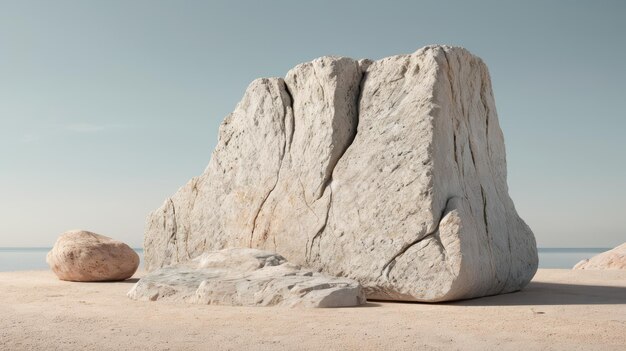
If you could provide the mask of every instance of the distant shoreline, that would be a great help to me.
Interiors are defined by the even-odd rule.
[[[566,251],[570,252],[579,251],[596,251],[600,252],[610,250],[613,248],[609,247],[556,247],[538,247],[538,252],[551,252]],[[53,247],[0,247],[0,251],[4,251],[33,250],[31,251],[40,250],[51,250]],[[136,251],[142,251],[145,249],[141,248],[133,247],[132,249]]]
[[[0,247],[0,251],[41,251],[48,250],[48,251],[52,249],[52,247]],[[143,251],[143,248],[132,248],[133,250],[138,251]]]
[[[4,247],[0,249],[0,272],[4,272],[34,270],[44,270],[49,268],[46,262],[46,254],[52,248],[48,247]],[[552,269],[570,269],[576,264],[584,259],[588,259],[602,252],[610,250],[610,248],[560,248],[550,247],[548,248],[538,248],[539,260],[539,268]],[[141,248],[133,248],[139,255],[141,259],[143,268],[143,260],[144,250]]]

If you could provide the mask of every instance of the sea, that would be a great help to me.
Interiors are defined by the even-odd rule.
[[[46,254],[52,249],[48,247],[41,247],[37,248],[0,248],[0,272],[13,271],[43,270],[48,268],[46,261]],[[584,259],[593,257],[599,253],[609,250],[611,248],[539,248],[539,268],[547,268],[568,269],[572,268],[575,264]],[[135,250],[141,258],[143,264],[143,249],[137,248]]]
[[[42,270],[49,268],[46,262],[46,255],[51,249],[51,247],[34,247],[30,248],[0,248],[0,272],[15,271]],[[143,249],[139,248],[133,248],[138,253],[141,262],[140,269],[143,264]]]

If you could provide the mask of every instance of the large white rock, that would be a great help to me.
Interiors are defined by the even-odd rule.
[[[599,254],[589,259],[582,260],[573,267],[573,269],[593,270],[614,269],[626,269],[626,242],[614,248]]]
[[[358,279],[370,298],[399,300],[438,301],[460,299],[516,291],[528,283],[537,269],[536,243],[531,231],[518,215],[508,194],[504,142],[498,120],[487,66],[463,48],[430,45],[410,55],[392,56],[375,62],[328,56],[295,67],[283,78],[256,79],[248,88],[241,102],[222,124],[217,147],[204,174],[191,180],[149,217],[145,237],[146,267],[152,269],[189,259],[216,249],[245,246],[281,252],[290,261],[319,269],[325,273]]]
[[[357,306],[365,303],[366,299],[359,283],[351,279],[330,277],[290,263],[281,256],[270,252],[246,248],[232,248],[203,254],[192,260],[158,269],[141,278],[127,294],[131,299],[150,301],[162,300],[177,302],[246,306],[330,307],[344,307]]]

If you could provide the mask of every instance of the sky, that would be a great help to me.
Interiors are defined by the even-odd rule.
[[[518,211],[534,231],[539,247],[613,247],[626,241],[626,20],[626,1],[374,1],[53,1],[0,1],[0,247],[52,246],[58,235],[69,229],[86,229],[122,240],[134,247],[142,247],[145,217],[192,177],[203,173],[217,140],[217,129],[223,118],[234,109],[249,83],[256,78],[282,76],[295,65],[327,54],[376,59],[411,52],[431,43],[463,46],[482,58],[490,69],[499,117],[507,148],[509,190]]]

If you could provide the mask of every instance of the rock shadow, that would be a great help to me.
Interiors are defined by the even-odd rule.
[[[125,283],[134,284],[136,283],[141,279],[139,278],[128,278],[130,279],[122,280],[114,280],[94,281],[66,281],[71,283],[90,284],[98,284]]]
[[[458,306],[503,306],[546,305],[585,305],[626,304],[626,287],[612,286],[588,285],[568,284],[564,283],[532,282],[521,291],[505,294],[460,301],[449,302],[444,304]]]
[[[538,306],[543,305],[601,305],[610,304],[621,305],[626,304],[626,287],[612,286],[570,284],[562,283],[536,282],[531,282],[523,290],[505,294],[483,297],[465,300],[435,303],[402,301],[369,300],[367,302],[409,304],[417,304],[451,306],[530,306],[534,305]]]

